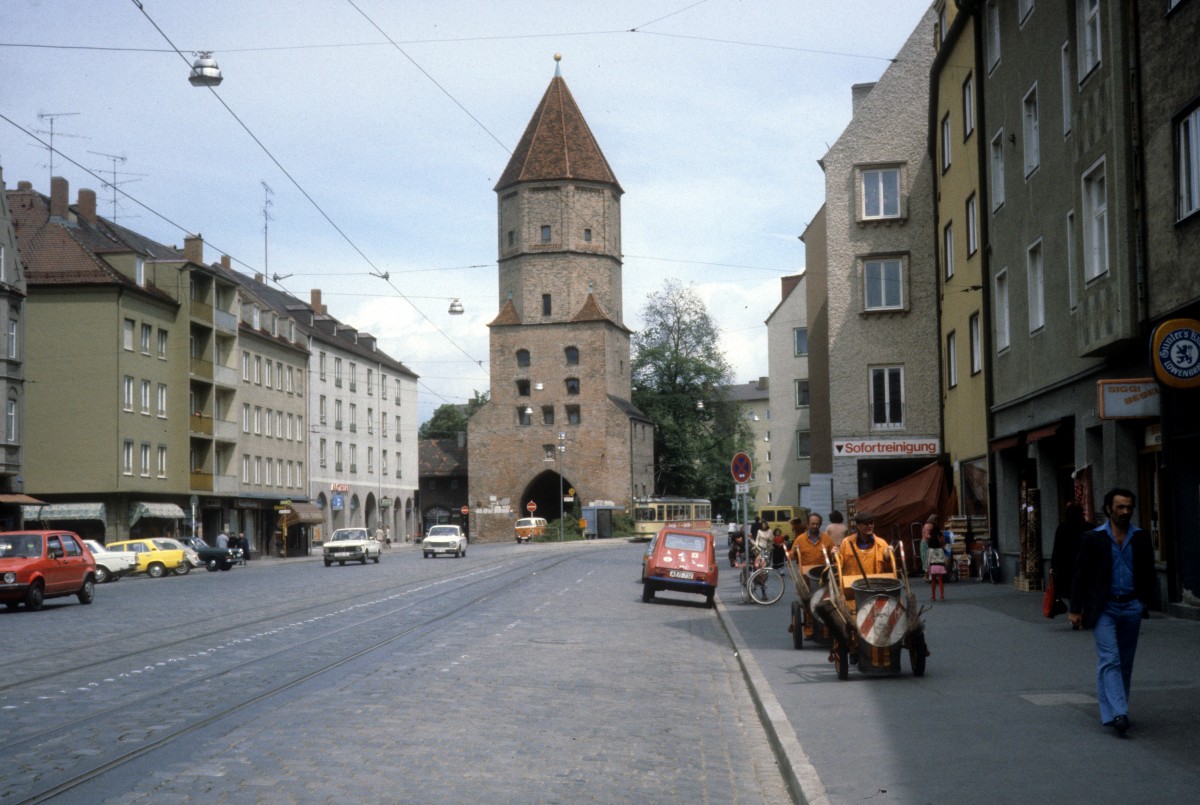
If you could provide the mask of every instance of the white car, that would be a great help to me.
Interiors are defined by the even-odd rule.
[[[455,525],[436,525],[431,527],[422,542],[422,549],[424,558],[429,558],[438,554],[452,554],[460,558],[466,556],[467,540],[459,526]]]
[[[93,555],[96,563],[95,573],[96,583],[104,583],[117,580],[135,571],[137,566],[137,554],[130,551],[111,551],[95,540],[84,540],[85,543]]]
[[[379,563],[382,551],[380,543],[372,538],[366,528],[347,528],[335,530],[330,538],[325,543],[323,549],[324,566],[329,567],[336,561],[341,567],[348,561],[359,561],[364,565],[369,560]]]

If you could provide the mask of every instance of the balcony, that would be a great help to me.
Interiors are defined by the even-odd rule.
[[[226,334],[236,335],[238,331],[238,322],[237,318],[234,314],[217,308],[214,312],[213,322],[216,330]]]
[[[189,301],[189,314],[192,319],[207,324],[213,324],[213,309],[211,305],[192,297]]]
[[[237,442],[238,424],[236,421],[231,421],[215,419],[210,421],[212,422],[212,435],[219,440],[229,442]]]
[[[213,474],[194,471],[190,473],[190,488],[194,491],[200,491],[213,492]]]
[[[215,383],[223,386],[233,388],[237,386],[239,379],[237,369],[217,364],[213,364],[213,379]]]
[[[211,361],[202,358],[192,357],[190,360],[190,373],[193,378],[205,380],[211,382],[213,378],[213,365]]]
[[[211,437],[213,434],[213,423],[212,418],[201,413],[196,413],[189,416],[189,429],[192,435],[202,435]]]

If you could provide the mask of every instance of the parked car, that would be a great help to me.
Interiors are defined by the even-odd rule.
[[[323,549],[324,565],[329,568],[335,560],[341,567],[348,561],[360,561],[363,565],[369,560],[379,563],[382,552],[382,545],[377,541],[372,539],[366,528],[347,528],[335,530],[331,536],[325,543]]]
[[[465,557],[467,548],[467,540],[460,527],[456,525],[436,525],[429,528],[428,533],[422,542],[423,558],[435,557],[439,553],[452,554],[460,558]]]
[[[188,561],[183,548],[176,543],[175,547],[163,538],[155,539],[146,538],[108,543],[109,550],[133,551],[137,554],[137,572],[146,574],[153,578],[161,578]]]
[[[230,570],[233,565],[242,561],[241,549],[228,548],[221,548],[210,545],[200,538],[193,536],[183,540],[197,555],[197,566],[204,566],[210,572]]]
[[[712,534],[704,531],[670,528],[661,529],[654,541],[646,561],[643,576],[643,601],[648,602],[654,599],[656,592],[666,590],[704,595],[708,607],[714,606],[714,597],[718,581],[718,569],[714,551]]]
[[[135,571],[137,566],[137,555],[129,551],[113,551],[94,540],[84,540],[96,563],[95,571],[96,583],[100,584],[118,580],[122,577]]]
[[[173,538],[153,538],[158,546],[165,550],[171,550],[178,549],[184,552],[185,561],[171,571],[176,575],[186,575],[194,568],[200,567],[204,564],[201,560],[198,553],[191,546]]]
[[[529,543],[533,538],[543,536],[547,523],[544,518],[536,517],[528,517],[517,520],[514,526],[516,542],[521,543]]]
[[[0,532],[0,600],[11,610],[15,610],[23,603],[29,611],[41,610],[45,599],[75,595],[81,604],[91,604],[94,598],[96,564],[88,548],[78,536],[71,532],[53,531]]]

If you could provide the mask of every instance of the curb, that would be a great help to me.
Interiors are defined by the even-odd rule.
[[[826,790],[815,768],[810,762],[799,741],[794,729],[732,619],[725,614],[726,608],[718,593],[717,610],[719,619],[736,650],[735,655],[741,668],[757,712],[767,735],[786,785],[794,801],[806,805],[831,805]]]

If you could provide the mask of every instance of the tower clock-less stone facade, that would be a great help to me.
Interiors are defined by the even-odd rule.
[[[490,401],[469,420],[471,537],[490,541],[513,538],[513,520],[527,515],[527,503],[534,501],[537,516],[558,519],[560,487],[581,505],[605,501],[629,508],[633,497],[653,494],[653,426],[631,403],[630,332],[622,323],[620,198],[622,190],[561,76],[556,73],[495,189],[498,195],[499,313],[490,324]],[[573,502],[564,504],[569,517]]]

